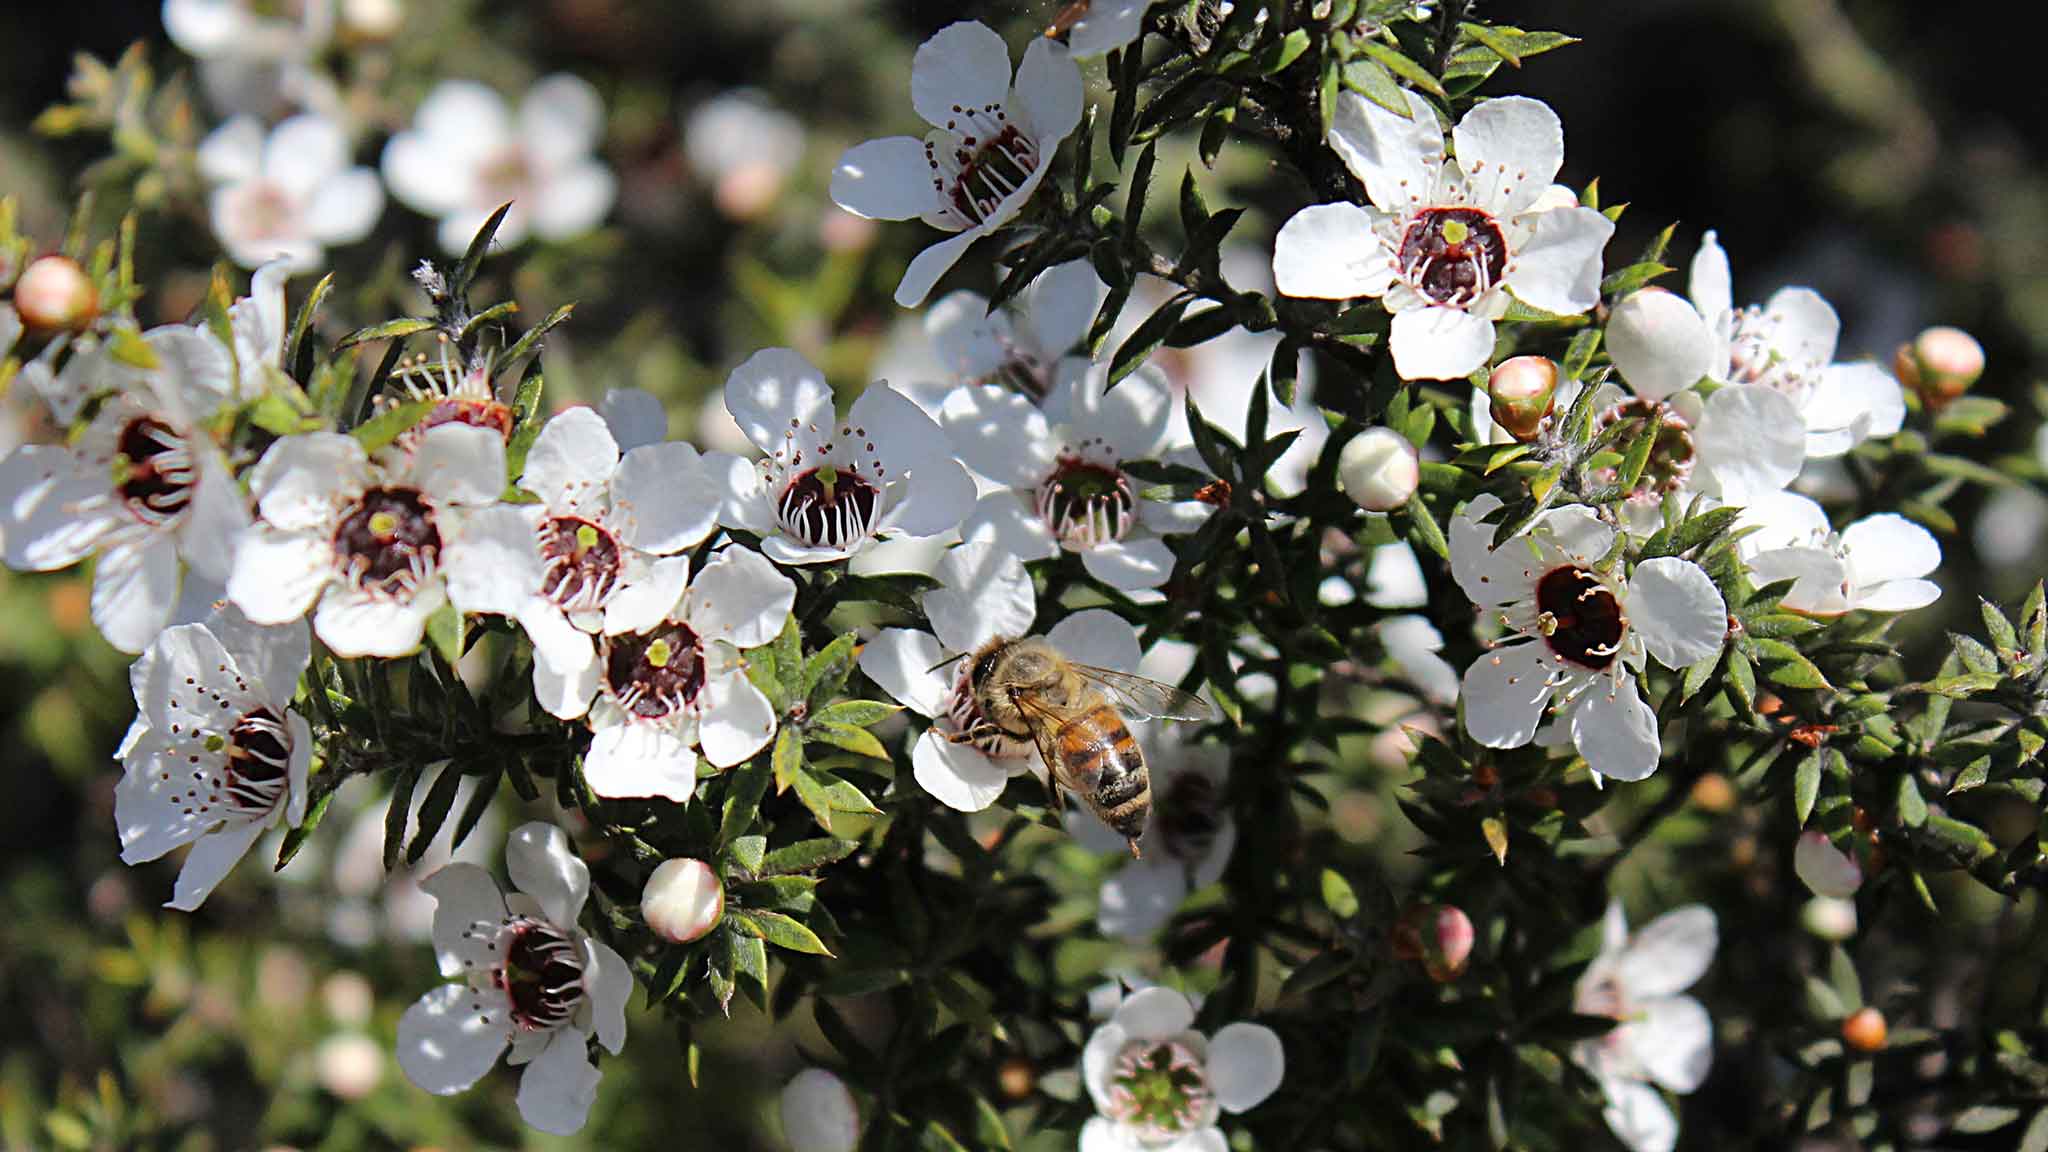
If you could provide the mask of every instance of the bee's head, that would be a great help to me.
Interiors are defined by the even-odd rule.
[[[1007,648],[1007,644],[988,647],[977,659],[970,675],[970,684],[978,690],[993,675]]]

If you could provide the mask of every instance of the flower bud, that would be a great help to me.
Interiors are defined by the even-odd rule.
[[[1936,409],[1960,396],[1981,376],[1986,364],[1985,353],[1980,343],[1966,331],[1948,326],[1935,326],[1922,331],[1910,345],[1901,345],[1895,357],[1894,369],[1902,384],[1916,391],[1929,408]]]
[[[1861,869],[1853,858],[1835,847],[1824,832],[1809,829],[1799,837],[1794,856],[1795,872],[1806,886],[1818,896],[1843,899],[1853,896],[1860,887],[1862,880]]]
[[[1837,943],[1850,939],[1858,931],[1858,915],[1855,902],[1845,899],[1817,896],[1808,900],[1802,907],[1800,917],[1802,927],[1815,937]]]
[[[98,291],[83,269],[68,257],[52,255],[38,258],[25,269],[15,287],[14,296],[15,307],[25,325],[38,332],[83,331],[98,315]]]
[[[1491,398],[1490,414],[1495,423],[1519,441],[1525,442],[1535,437],[1543,422],[1552,413],[1559,376],[1558,364],[1546,357],[1525,355],[1511,358],[1493,369],[1488,381],[1488,392]]]
[[[1704,773],[1695,783],[1690,794],[1691,802],[1706,812],[1720,814],[1732,810],[1738,797],[1727,775],[1716,772]]]
[[[860,1129],[859,1112],[849,1091],[835,1075],[820,1068],[808,1068],[794,1076],[782,1090],[779,1107],[785,1141],[796,1152],[851,1152],[858,1142]]]
[[[1467,966],[1475,939],[1474,927],[1466,913],[1455,905],[1413,905],[1405,912],[1392,930],[1392,948],[1397,958],[1420,962],[1431,979],[1439,983],[1449,983],[1459,979]]]
[[[338,1032],[327,1037],[315,1049],[314,1058],[317,1078],[323,1089],[342,1100],[358,1100],[370,1094],[382,1079],[385,1067],[385,1050],[380,1044],[359,1032]]]
[[[1887,1023],[1882,1013],[1871,1007],[1865,1007],[1852,1014],[1844,1020],[1841,1031],[1844,1042],[1853,1051],[1866,1054],[1877,1052],[1884,1048],[1887,1040]]]
[[[676,943],[685,943],[702,937],[718,923],[723,914],[724,896],[719,878],[709,865],[697,859],[669,859],[656,867],[643,888],[641,911],[650,928],[665,940]]]
[[[1012,1056],[1000,1065],[998,1073],[998,1084],[1004,1096],[1011,1100],[1024,1100],[1029,1098],[1035,1090],[1037,1081],[1034,1067],[1031,1061],[1020,1056]]]
[[[1367,429],[1347,443],[1340,453],[1338,467],[1340,484],[1347,495],[1367,511],[1384,512],[1404,506],[1419,486],[1419,457],[1415,447],[1406,437],[1385,426]]]
[[[360,43],[381,43],[392,40],[398,33],[404,21],[404,10],[400,0],[342,0],[339,13],[342,31],[345,38]]]

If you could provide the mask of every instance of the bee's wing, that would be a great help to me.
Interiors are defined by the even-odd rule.
[[[1131,719],[1149,719],[1158,718],[1197,721],[1212,719],[1213,711],[1208,702],[1199,696],[1148,678],[1104,668],[1075,664],[1076,671],[1109,693]]]

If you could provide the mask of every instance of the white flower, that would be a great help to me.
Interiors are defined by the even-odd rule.
[[[115,793],[115,818],[125,864],[154,860],[183,844],[193,845],[181,869],[170,908],[194,910],[263,833],[282,819],[294,827],[303,819],[313,741],[307,722],[289,707],[309,658],[309,639],[302,622],[278,628],[255,627],[229,608],[200,624],[179,625],[163,631],[129,670],[138,715],[119,752],[125,771]]]
[[[1606,333],[1611,357],[1639,395],[1656,400],[1707,378],[1719,384],[1758,386],[1782,394],[1798,412],[1806,458],[1839,456],[1866,438],[1898,433],[1904,416],[1903,392],[1897,381],[1875,363],[1833,363],[1840,323],[1832,307],[1812,289],[1791,286],[1777,291],[1764,306],[1734,308],[1728,260],[1710,230],[1690,265],[1689,303],[1662,291],[1642,292],[1619,304]]]
[[[715,529],[723,481],[688,443],[662,441],[666,419],[659,406],[621,400],[616,392],[606,402],[616,424],[585,407],[567,409],[550,419],[532,444],[519,485],[539,498],[537,504],[495,505],[475,511],[448,550],[449,592],[463,609],[517,618],[534,644],[534,692],[545,709],[565,719],[584,715],[596,688],[599,635],[613,614],[633,612],[635,589],[649,584],[656,597],[675,595],[662,581],[681,577],[662,568],[659,559],[696,545]],[[639,444],[622,455],[619,441]]]
[[[938,359],[955,383],[1007,387],[1042,406],[1063,394],[1063,386],[1088,369],[1089,357],[1070,353],[1086,334],[1106,289],[1087,260],[1074,260],[1047,269],[1022,290],[1014,302],[991,313],[986,296],[963,290],[948,294],[925,310],[924,325]]]
[[[1085,59],[1104,55],[1136,41],[1143,32],[1143,21],[1151,0],[1083,0],[1081,14],[1068,23],[1067,45],[1074,59]]]
[[[491,213],[509,201],[513,206],[495,234],[498,246],[517,246],[530,231],[548,241],[568,240],[596,228],[613,205],[617,181],[609,168],[592,155],[604,134],[604,108],[592,85],[574,75],[556,74],[538,80],[522,99],[516,117],[494,90],[472,81],[443,80],[417,109],[412,128],[392,137],[382,154],[382,171],[393,195],[416,211],[440,218],[439,241],[447,253],[462,254]]]
[[[1284,1076],[1284,1051],[1279,1037],[1266,1026],[1245,1022],[1230,1023],[1208,1038],[1193,1029],[1195,1010],[1185,995],[1165,987],[1148,987],[1122,1000],[1109,1020],[1094,1031],[1083,1050],[1082,1077],[1099,1114],[1085,1123],[1080,1138],[1081,1152],[1223,1152],[1227,1143],[1216,1125],[1221,1113],[1242,1113],[1260,1104],[1278,1088]]]
[[[473,864],[452,863],[422,881],[422,887],[437,900],[432,933],[442,975],[463,980],[433,989],[408,1008],[398,1023],[398,1063],[415,1085],[440,1096],[463,1092],[489,1072],[509,1046],[508,1064],[525,1065],[516,1101],[523,1121],[540,1131],[567,1135],[582,1128],[602,1073],[590,1062],[587,1046],[591,1038],[616,1055],[625,1041],[625,1005],[634,983],[624,960],[602,941],[578,929],[577,920],[589,892],[589,872],[560,829],[538,821],[516,828],[506,846],[506,866],[517,890],[504,894],[489,872]]]
[[[187,567],[209,582],[225,579],[250,515],[225,458],[203,426],[235,388],[229,359],[217,340],[193,328],[166,325],[142,337],[155,366],[144,370],[98,358],[94,362],[117,386],[72,445],[24,445],[0,464],[0,534],[10,568],[40,571],[61,570],[97,552],[92,603],[93,621],[110,643],[125,652],[140,653],[171,619]]]
[[[980,811],[995,802],[1013,775],[1045,771],[1032,744],[997,737],[958,744],[946,738],[985,723],[969,689],[975,654],[998,640],[1016,640],[1031,633],[1035,615],[1035,595],[1031,579],[1015,556],[990,543],[969,543],[945,552],[933,570],[940,586],[924,594],[922,603],[933,632],[897,628],[885,629],[864,647],[859,660],[861,669],[896,700],[934,722],[913,747],[912,766],[917,782],[942,803],[961,811]],[[1071,659],[1095,666],[1133,672],[1140,658],[1136,630],[1108,610],[1092,609],[1071,614],[1048,632],[1046,638]]]
[[[1388,656],[1392,659],[1404,678],[1421,691],[1425,699],[1439,706],[1456,703],[1460,690],[1460,680],[1457,669],[1439,655],[1445,644],[1441,633],[1426,617],[1415,614],[1402,614],[1383,619],[1375,625],[1374,630]]]
[[[950,450],[938,425],[909,399],[882,381],[863,390],[843,419],[837,416],[832,390],[818,370],[793,350],[773,347],[757,353],[733,370],[725,385],[725,404],[750,441],[766,455],[755,464],[734,458],[725,461],[727,488],[722,523],[762,535],[762,550],[781,564],[832,562],[856,554],[880,535],[931,536],[956,528],[972,504],[973,483]]]
[[[446,570],[459,552],[451,547],[463,530],[465,509],[494,503],[504,487],[504,442],[495,430],[451,422],[425,430],[412,453],[385,453],[374,463],[354,437],[326,431],[286,437],[271,445],[249,475],[261,519],[245,537],[227,581],[227,596],[259,623],[284,623],[314,611],[314,631],[337,655],[396,657],[417,649],[427,620],[447,599]]]
[[[384,206],[383,190],[372,169],[352,165],[348,143],[339,125],[324,116],[306,112],[281,122],[266,135],[260,121],[244,114],[225,122],[205,139],[199,150],[200,171],[210,184],[209,209],[213,230],[228,254],[241,266],[249,269],[282,258],[293,271],[315,270],[324,264],[326,247],[358,242],[372,230]]]
[[[1195,531],[1213,509],[1197,502],[1167,502],[1141,497],[1144,483],[1127,472],[1126,463],[1157,458],[1166,439],[1170,404],[1167,386],[1153,371],[1142,369],[1105,394],[1106,371],[1098,364],[1073,382],[1064,423],[1055,425],[1023,396],[991,386],[960,388],[946,402],[944,424],[955,451],[977,472],[1003,487],[983,495],[961,529],[964,540],[991,540],[1026,561],[1051,558],[1063,550],[1079,552],[1091,576],[1120,589],[1157,588],[1169,577],[1175,558],[1159,535]]]
[[[1426,606],[1430,599],[1427,581],[1412,547],[1404,539],[1374,547],[1367,562],[1365,599],[1374,607],[1384,609],[1417,608]]]
[[[1466,669],[1462,687],[1465,728],[1482,746],[1516,748],[1534,740],[1545,709],[1555,704],[1576,748],[1595,773],[1624,780],[1641,780],[1657,770],[1662,748],[1655,715],[1636,684],[1646,653],[1669,668],[1683,668],[1718,651],[1727,631],[1725,602],[1707,574],[1690,561],[1665,556],[1640,563],[1626,584],[1596,566],[1613,548],[1617,534],[1590,509],[1575,505],[1549,510],[1523,532],[1492,549],[1495,526],[1478,522],[1501,504],[1492,495],[1481,495],[1453,519],[1449,534],[1452,574],[1468,598],[1495,617],[1510,635]]]
[[[860,1135],[860,1120],[857,1106],[843,1082],[830,1072],[819,1068],[806,1068],[791,1079],[781,1091],[778,1106],[785,1140],[794,1152],[853,1152]]]
[[[716,205],[729,217],[742,220],[757,218],[771,208],[785,181],[804,157],[805,133],[803,122],[770,104],[765,94],[753,89],[734,89],[699,104],[689,115],[684,131],[686,155],[693,170],[710,185]]]
[[[250,296],[237,299],[228,309],[238,374],[235,398],[244,402],[259,398],[271,389],[273,374],[287,372],[282,362],[283,346],[288,324],[284,285],[292,270],[289,261],[275,260],[258,267],[251,276]]]
[[[1940,586],[1924,578],[1941,564],[1940,545],[1925,528],[1892,512],[1867,516],[1836,534],[1819,504],[1797,493],[1783,492],[1747,506],[1739,523],[1758,529],[1740,542],[1754,583],[1759,586],[1787,579],[1798,581],[1780,603],[1784,608],[1817,616],[1832,616],[1855,610],[1894,612],[1911,610],[1931,604],[1940,596]]]
[[[1447,159],[1435,112],[1423,97],[1406,91],[1411,116],[1403,117],[1348,91],[1339,96],[1328,139],[1352,173],[1366,186],[1372,209],[1345,202],[1310,206],[1290,219],[1276,238],[1274,272],[1279,291],[1288,296],[1330,299],[1377,296],[1394,316],[1389,343],[1397,370],[1404,379],[1448,379],[1467,376],[1488,362],[1494,344],[1493,323],[1509,309],[1509,294],[1535,308],[1567,316],[1585,312],[1598,302],[1601,253],[1614,224],[1551,183],[1563,160],[1563,134],[1555,113],[1539,101],[1514,96],[1482,102],[1468,112],[1452,132],[1456,159]]]
[[[585,716],[594,736],[583,767],[591,791],[604,798],[660,796],[681,803],[693,794],[697,772],[696,745],[714,767],[730,767],[753,755],[774,735],[777,719],[771,704],[746,677],[740,651],[764,645],[778,634],[795,600],[795,585],[758,553],[737,545],[724,548],[692,579],[687,555],[656,559],[647,579],[615,594],[606,609],[597,657],[549,706],[566,717]]]
[[[1214,743],[1189,744],[1175,726],[1145,725],[1139,735],[1151,786],[1151,817],[1137,845],[1140,857],[1130,860],[1131,845],[1094,814],[1070,808],[1064,816],[1067,829],[1083,847],[1096,853],[1123,857],[1126,862],[1102,881],[1098,896],[1097,926],[1104,934],[1132,941],[1147,941],[1172,917],[1189,893],[1218,882],[1228,865],[1238,832],[1225,800],[1230,761],[1228,748]]]
[[[1078,123],[1084,98],[1079,71],[1065,47],[1039,36],[1030,42],[1011,84],[1008,49],[999,35],[982,23],[965,21],[947,26],[921,45],[914,58],[911,85],[914,108],[934,129],[922,140],[908,136],[880,138],[848,149],[831,176],[831,195],[837,205],[861,217],[888,220],[920,219],[954,235],[925,249],[913,260],[896,290],[895,299],[903,307],[916,307],[973,242],[1015,219],[1045,176],[1055,150]]]
[[[1690,905],[1659,916],[1631,939],[1620,904],[1610,904],[1604,922],[1602,950],[1577,983],[1574,1012],[1617,1019],[1617,1027],[1603,1037],[1578,1042],[1572,1059],[1596,1078],[1607,1100],[1605,1118],[1618,1137],[1635,1152],[1670,1152],[1677,1139],[1677,1118],[1657,1090],[1659,1086],[1679,1094],[1691,1093],[1704,1081],[1713,1058],[1712,1022],[1702,1004],[1682,992],[1697,982],[1711,963],[1719,939],[1714,912],[1701,905]]]
[[[335,26],[334,0],[305,0],[284,6],[259,0],[163,0],[162,18],[168,38],[180,49],[199,60],[202,80],[210,101],[219,109],[266,114],[282,103],[334,110],[341,103],[333,82],[313,66],[316,58],[332,40]]]

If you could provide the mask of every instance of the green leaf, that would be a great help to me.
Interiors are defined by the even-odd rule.
[[[333,287],[335,274],[330,272],[319,280],[304,300],[294,318],[282,350],[281,363],[292,377],[303,382],[311,372],[313,350],[308,340],[314,320],[320,307]]]
[[[727,854],[731,862],[746,874],[758,876],[762,873],[766,856],[766,836],[758,834],[735,836],[728,845]]]
[[[800,698],[808,702],[812,708],[821,708],[826,700],[841,691],[854,665],[857,635],[850,632],[835,638],[832,642],[809,658],[804,667]]]
[[[482,261],[488,253],[496,233],[513,205],[508,201],[497,208],[478,230],[457,267],[448,279],[449,294],[456,299],[464,299],[473,282]]]
[[[298,853],[308,838],[319,825],[335,795],[335,788],[322,793],[310,806],[302,822],[288,830],[281,845],[274,867],[274,871],[281,871]]]
[[[833,838],[814,838],[797,842],[768,852],[754,871],[757,875],[766,876],[812,872],[850,856],[859,848],[859,841]]]
[[[750,909],[745,911],[729,911],[728,916],[738,930],[781,948],[802,953],[829,957],[834,955],[808,926],[786,915],[766,910]]]
[[[773,771],[768,757],[756,756],[727,771],[727,787],[716,844],[721,849],[731,843],[752,825],[759,805],[773,778]],[[774,750],[780,753],[782,746],[779,737]]]
[[[382,861],[385,872],[394,871],[398,863],[407,825],[412,794],[418,781],[419,769],[417,765],[407,763],[401,767],[396,775],[386,817]]]
[[[1171,298],[1136,328],[1119,347],[1112,358],[1108,376],[1108,387],[1112,387],[1138,368],[1166,341],[1195,297],[1190,292],[1182,291]]]
[[[1796,823],[1802,828],[1806,825],[1815,805],[1822,776],[1821,754],[1817,749],[1804,756],[1795,768],[1794,781],[1794,798]]]
[[[857,755],[885,761],[891,759],[890,754],[877,737],[864,728],[818,720],[805,724],[804,735],[806,739],[827,744]]]
[[[367,453],[373,454],[396,441],[398,437],[415,427],[429,416],[437,405],[434,400],[420,400],[393,405],[353,430],[353,434]]]
[[[1321,894],[1323,902],[1333,915],[1341,919],[1350,919],[1358,914],[1360,907],[1359,901],[1350,883],[1335,870],[1325,868],[1321,876]]]
[[[558,307],[539,323],[526,331],[498,359],[499,363],[510,364],[529,354],[538,352],[547,333],[570,317],[576,305],[572,302]]]
[[[1410,85],[1442,100],[1449,100],[1449,94],[1427,68],[1398,50],[1374,38],[1357,38],[1353,42],[1356,48]],[[1389,109],[1407,118],[1410,112],[1404,100],[1400,106]]]
[[[1498,817],[1490,816],[1483,819],[1481,823],[1482,834],[1489,848],[1499,863],[1504,866],[1509,847],[1508,829],[1505,821]]]
[[[1155,150],[1157,146],[1148,143],[1141,151],[1129,179],[1125,215],[1122,225],[1127,244],[1135,244],[1140,234],[1140,228],[1149,197],[1151,178],[1156,159]]]
[[[1256,58],[1255,70],[1260,74],[1269,75],[1282,71],[1300,57],[1311,46],[1308,30],[1296,27],[1279,40],[1263,49]]]
[[[1896,800],[1898,816],[1903,823],[1910,827],[1920,827],[1928,821],[1929,810],[1913,776],[1909,773],[1903,773],[1898,780]]]
[[[463,652],[464,620],[462,612],[450,600],[445,602],[429,616],[425,626],[425,637],[437,654],[452,668],[460,661]]]
[[[444,765],[421,805],[418,815],[417,826],[405,854],[405,861],[408,867],[418,864],[431,844],[451,809],[463,776],[453,762]]]
[[[864,728],[869,727],[902,711],[902,706],[883,702],[866,700],[845,700],[828,705],[815,713],[815,718],[821,721]]]
[[[1406,511],[1409,522],[1408,536],[1411,544],[1427,550],[1448,562],[1449,558],[1448,544],[1443,531],[1418,490],[1410,498],[1406,506]]]
[[[771,756],[772,773],[778,795],[801,782],[804,765],[801,736],[795,727],[785,724],[777,734]]]
[[[342,338],[336,345],[334,351],[339,352],[363,344],[382,340],[403,338],[435,328],[436,324],[432,319],[414,317],[404,317],[357,329]]]
[[[545,421],[545,416],[540,407],[544,388],[544,374],[538,361],[530,362],[522,376],[512,403],[515,421],[514,431],[506,447],[506,473],[508,477],[517,477],[523,473],[525,460]]]

